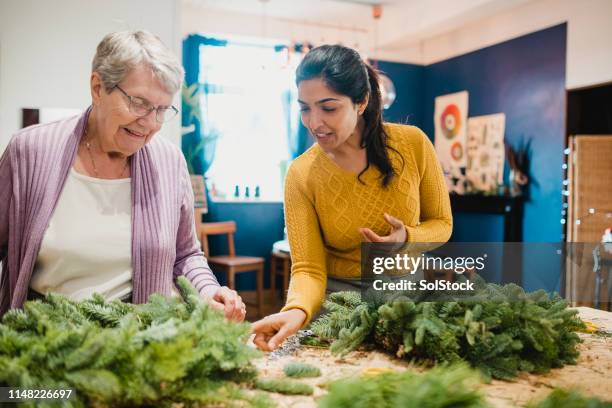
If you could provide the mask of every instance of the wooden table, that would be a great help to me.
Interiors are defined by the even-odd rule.
[[[494,407],[505,408],[520,406],[531,400],[544,398],[554,387],[571,388],[577,389],[586,395],[595,396],[605,400],[612,400],[612,313],[585,307],[578,307],[579,315],[584,320],[592,322],[611,335],[579,333],[583,343],[579,345],[580,355],[576,365],[567,365],[543,375],[523,373],[512,381],[493,380],[490,384],[482,384],[480,388],[489,403]],[[285,396],[278,394],[270,394],[271,398],[281,407],[316,407],[318,398],[326,393],[325,385],[331,380],[361,373],[364,368],[381,367],[397,370],[416,369],[409,362],[397,359],[380,352],[353,351],[342,358],[332,356],[329,350],[306,347],[301,347],[295,356],[288,356],[273,360],[264,357],[254,361],[262,377],[283,377],[282,369],[289,361],[300,361],[309,363],[320,368],[322,372],[322,377],[299,380],[313,385],[315,392],[313,396]]]

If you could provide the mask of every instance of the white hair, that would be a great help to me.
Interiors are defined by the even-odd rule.
[[[169,93],[174,94],[180,89],[184,75],[184,70],[177,58],[162,42],[158,37],[147,31],[138,30],[136,31],[123,31],[107,34],[99,44],[92,62],[92,71],[100,74],[105,90],[109,92],[124,79],[132,69],[141,64],[149,67],[164,86]]]

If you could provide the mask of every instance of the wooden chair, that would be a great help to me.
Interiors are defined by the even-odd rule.
[[[263,291],[264,267],[265,259],[260,257],[240,256],[236,255],[233,235],[236,231],[236,223],[232,221],[220,222],[198,223],[198,234],[209,264],[214,271],[221,271],[227,274],[228,288],[235,290],[235,274],[243,272],[256,272],[256,304],[259,318],[263,317]],[[227,237],[228,249],[229,255],[209,256],[208,236],[225,234]]]
[[[285,252],[277,251],[279,252],[273,251],[271,255],[270,261],[271,277],[271,289],[274,299],[275,304],[276,302],[276,277],[279,273],[283,276],[282,299],[286,298],[288,287],[291,268],[291,261],[290,254]]]

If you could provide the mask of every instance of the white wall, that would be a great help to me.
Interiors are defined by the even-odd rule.
[[[562,23],[567,21],[567,45],[566,88],[571,89],[612,81],[612,0],[540,0],[527,3],[510,10],[465,26],[457,30],[422,41],[423,63],[429,64],[450,58],[523,35]]]
[[[377,57],[384,60],[412,63],[426,65],[457,56],[562,23],[568,22],[566,87],[570,89],[612,81],[612,4],[612,0],[528,0],[514,2],[515,6],[486,17],[465,19],[473,21],[455,29],[432,36],[426,35],[443,29],[430,18],[431,28],[426,23],[428,14],[425,8],[410,17],[423,27],[423,32],[411,40],[409,35],[402,41],[385,44],[381,42]],[[182,31],[184,35],[196,32],[207,34],[230,34],[262,37],[263,30],[262,17],[240,13],[193,7],[188,4],[183,8]],[[336,30],[292,26],[269,17],[266,24],[265,31],[267,38],[305,40],[318,44],[325,42],[341,42],[351,47],[358,43],[362,49],[373,49],[372,26],[363,26],[370,31],[366,34],[352,34]],[[390,14],[391,6],[383,16],[389,20],[384,24],[395,24],[397,20]],[[350,28],[349,19],[337,23]],[[502,9],[500,3],[490,5]]]
[[[104,34],[111,31],[130,28],[145,28],[154,32],[180,56],[182,35],[193,32],[212,33],[224,33],[260,36],[262,32],[262,19],[242,14],[189,8],[183,6],[181,0],[52,0],[0,0],[0,151],[3,151],[11,135],[20,128],[22,107],[39,107],[84,108],[89,104],[88,81],[91,61],[97,44]],[[569,89],[612,81],[612,47],[608,44],[612,35],[612,0],[537,0],[521,4],[515,8],[464,26],[454,31],[417,42],[407,43],[394,50],[381,50],[378,58],[383,59],[428,64],[456,56],[564,22],[568,22],[567,63],[567,85]],[[339,41],[352,46],[359,43],[362,48],[370,48],[372,40],[369,36],[338,31],[313,28],[306,29],[277,22],[269,18],[266,30],[268,37],[282,39],[309,40],[316,43]],[[180,143],[180,120],[165,125],[162,134],[175,142]]]
[[[265,23],[263,17],[239,12],[198,7],[186,2],[183,8],[182,17],[182,32],[184,36],[195,33],[204,35],[221,36],[226,35],[263,38],[279,41],[309,42],[315,45],[327,43],[340,43],[360,50],[365,57],[375,58],[390,61],[418,63],[420,54],[420,44],[410,44],[387,51],[381,45],[375,55],[371,50],[375,49],[374,33],[374,23],[370,21],[364,25],[359,17],[354,20],[359,23],[351,24],[350,18],[332,23],[325,23],[321,28],[313,24],[318,22],[307,20],[301,23],[289,23],[285,20],[272,17],[266,18]],[[330,24],[343,27],[343,30],[326,27]],[[371,12],[366,8],[368,20]],[[305,3],[310,0],[300,0]]]
[[[0,153],[4,150],[12,134],[21,127],[21,109],[26,107],[85,108],[90,104],[89,81],[91,62],[96,46],[106,33],[119,30],[144,28],[156,34],[180,57],[181,47],[180,16],[180,0],[52,0],[0,0]],[[180,119],[176,119],[164,126],[160,134],[180,144]]]

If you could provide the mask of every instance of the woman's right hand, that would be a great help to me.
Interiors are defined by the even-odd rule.
[[[264,351],[272,351],[279,347],[284,342],[286,338],[296,333],[302,326],[306,318],[306,313],[300,309],[293,309],[270,315],[252,324],[252,330],[255,334],[254,343],[258,348]]]

